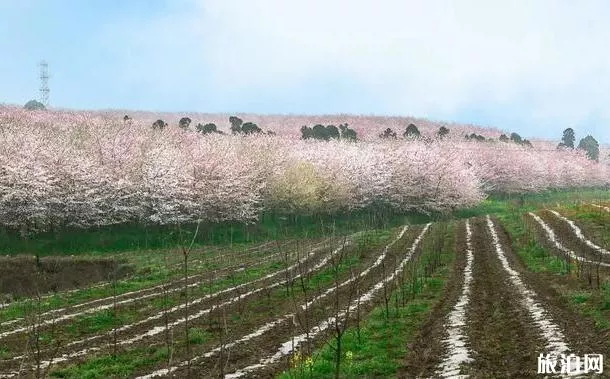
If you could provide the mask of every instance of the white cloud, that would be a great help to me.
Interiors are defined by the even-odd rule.
[[[337,73],[378,95],[380,105],[397,113],[450,117],[461,109],[478,103],[499,108],[523,100],[524,109],[506,109],[506,112],[524,112],[522,119],[542,123],[575,124],[593,118],[610,121],[610,64],[610,4],[603,1],[485,1],[323,0],[259,0],[255,1],[201,0],[182,4],[176,12],[169,12],[161,19],[121,23],[115,31],[132,51],[145,46],[161,54],[167,61],[159,63],[156,80],[192,80],[194,88],[203,83],[213,86],[218,96],[230,101],[231,97],[243,91],[278,91],[289,96],[291,90],[304,87],[311,78]],[[137,54],[138,59],[155,59],[144,49]],[[188,62],[180,63],[176,56],[183,50]],[[200,79],[193,75],[200,68]],[[376,109],[362,109],[364,114]],[[610,143],[610,133],[603,138]]]

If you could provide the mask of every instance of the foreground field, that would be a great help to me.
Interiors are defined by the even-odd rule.
[[[14,299],[0,310],[0,377],[128,378],[179,377],[425,377],[520,378],[537,377],[539,354],[609,355],[610,347],[610,245],[610,213],[603,202],[580,202],[496,203],[493,207],[509,206],[490,215],[485,204],[461,219],[431,222],[316,239],[275,241],[246,246],[192,250],[184,264],[183,255],[158,252],[123,253],[115,255],[138,268],[126,278],[27,299]],[[601,370],[589,367],[589,375]]]

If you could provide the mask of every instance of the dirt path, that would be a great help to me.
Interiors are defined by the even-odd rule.
[[[548,246],[550,250],[567,261],[573,261],[577,263],[575,268],[582,271],[582,266],[589,270],[600,268],[606,270],[610,268],[610,264],[602,261],[603,258],[601,254],[595,252],[591,253],[591,249],[585,245],[579,249],[573,250],[565,245],[566,241],[571,240],[571,246],[578,245],[578,239],[574,233],[566,232],[559,238],[554,228],[548,224],[539,216],[530,211],[528,214],[534,221],[534,228],[537,232],[543,245]]]
[[[523,378],[534,377],[537,353],[542,350],[543,342],[537,337],[536,328],[532,326],[526,311],[514,300],[517,296],[515,289],[511,286],[492,245],[484,219],[471,219],[468,226],[471,231],[470,246],[472,253],[471,267],[467,264],[469,248],[467,230],[464,224],[457,228],[456,249],[456,269],[447,286],[445,297],[437,306],[407,355],[405,367],[400,371],[400,378],[440,378],[444,377],[499,378]],[[463,344],[450,342],[451,318],[463,297],[467,266],[472,269],[472,280],[468,284],[468,301],[463,314],[465,323],[458,328]],[[463,347],[462,353],[467,350],[467,356],[458,357],[454,356],[456,346]]]
[[[398,377],[412,378],[419,377],[427,378],[434,375],[446,350],[443,341],[447,335],[445,326],[448,316],[459,299],[461,289],[464,283],[464,271],[467,263],[466,258],[467,244],[465,223],[460,223],[456,228],[456,257],[453,272],[446,285],[443,297],[432,311],[416,339],[408,348],[408,353],[402,368],[398,373]]]
[[[578,256],[583,258],[588,261],[599,262],[606,264],[610,264],[610,252],[603,247],[596,244],[589,240],[575,224],[571,220],[567,219],[558,213],[550,210],[538,212],[538,216],[553,230],[558,241],[566,247],[574,252]]]
[[[372,275],[368,278],[370,283],[363,286],[367,288],[366,292],[356,299],[340,296],[345,304],[345,308],[334,316],[327,317],[329,312],[324,307],[319,311],[327,315],[306,332],[301,329],[302,334],[295,335],[294,331],[280,337],[274,334],[272,343],[265,350],[259,351],[253,356],[242,356],[231,368],[230,373],[225,375],[225,379],[232,378],[251,377],[260,378],[274,377],[275,373],[282,369],[282,365],[286,367],[286,359],[296,350],[300,350],[310,341],[315,340],[322,335],[322,340],[331,338],[328,333],[334,328],[338,319],[341,324],[349,314],[353,315],[359,305],[363,314],[370,310],[373,300],[379,296],[386,284],[391,284],[404,269],[406,265],[418,252],[418,248],[430,225],[429,223],[420,232],[417,237],[406,251],[402,249],[389,253],[388,258],[392,255],[398,255],[401,259],[397,265],[392,267],[387,271]],[[198,377],[210,377],[204,374]]]
[[[302,328],[296,328],[296,325],[304,321],[303,312],[307,311],[308,329],[319,321],[326,318],[328,314],[328,307],[332,307],[334,297],[333,292],[338,291],[345,296],[339,296],[347,301],[353,282],[358,279],[358,283],[364,285],[376,274],[375,269],[381,267],[382,261],[387,261],[384,257],[385,253],[381,255],[375,260],[376,254],[372,251],[367,253],[371,260],[363,265],[364,270],[354,276],[347,275],[348,279],[340,284],[320,293],[300,306],[285,304],[285,313],[277,315],[266,323],[258,323],[259,327],[243,329],[241,325],[232,327],[226,348],[226,363],[225,372],[229,372],[232,367],[236,369],[253,362],[256,356],[262,356],[276,348],[277,344],[293,335],[297,335]],[[220,347],[216,346],[212,349],[193,358],[191,362],[192,366],[191,375],[195,377],[215,377],[219,375],[218,357],[220,353]],[[184,371],[187,362],[183,362],[168,370],[162,369],[147,375],[146,377],[153,377],[162,376],[170,371],[180,377],[187,375]],[[389,250],[395,243],[397,248],[401,247],[413,232],[402,238],[408,228],[404,228],[393,240],[386,251],[389,256],[393,253]]]
[[[474,223],[474,253],[475,257],[473,294],[468,320],[468,333],[472,346],[474,361],[464,372],[474,378],[494,377],[501,378],[536,378],[537,358],[538,354],[545,351],[545,344],[527,311],[520,303],[521,298],[498,259],[485,220],[477,219]]]
[[[456,268],[447,285],[445,296],[433,311],[430,318],[409,350],[403,369],[398,373],[401,378],[543,378],[538,372],[538,358],[541,353],[559,356],[572,353],[581,357],[588,353],[600,353],[608,356],[608,336],[596,332],[592,321],[573,312],[567,303],[544,276],[527,271],[521,261],[512,250],[512,241],[499,222],[490,218],[475,218],[457,228],[456,249],[457,253]],[[467,229],[472,232],[470,247]],[[468,273],[472,267],[472,278]],[[469,251],[473,254],[470,260]],[[465,305],[463,312],[460,307]]]
[[[505,250],[508,261],[512,268],[518,272],[525,285],[534,293],[547,315],[560,329],[564,337],[564,341],[570,352],[582,357],[585,354],[603,354],[607,360],[610,355],[610,330],[603,333],[597,331],[593,320],[576,313],[571,308],[567,300],[558,293],[553,282],[566,281],[565,277],[555,276],[550,277],[528,271],[521,261],[514,253],[510,247],[511,243],[508,233],[500,227],[499,223],[495,221],[500,242]],[[608,373],[610,366],[606,359],[604,374]],[[584,377],[593,377],[589,375]]]
[[[280,287],[281,283],[276,281],[282,277],[280,273],[287,270],[294,271],[290,277],[294,277],[298,270],[296,263],[290,267],[268,275],[260,279],[240,285],[234,288],[230,288],[196,299],[191,299],[189,307],[190,318],[194,321],[209,314],[212,308],[225,307],[242,301],[246,298],[257,294],[262,296],[265,288]],[[158,313],[154,315],[130,325],[125,325],[117,330],[118,347],[129,346],[154,336],[159,336],[165,329],[162,325],[163,313]],[[60,356],[55,355],[53,361],[43,361],[43,368],[52,363],[66,362],[84,356],[102,351],[107,338],[98,337],[111,337],[114,333],[110,331],[104,334],[70,342],[62,352]],[[325,266],[329,258],[343,249],[341,247],[326,255],[318,262],[320,254],[316,253],[306,257],[301,257],[301,262],[308,263],[312,266],[303,269],[316,271]],[[168,315],[170,327],[178,326],[184,323],[183,312],[178,312],[183,308],[182,304],[172,308]],[[4,365],[0,365],[6,369],[10,366],[10,362],[6,361]],[[243,288],[236,297],[233,297],[238,288]],[[12,360],[13,364],[19,364],[20,359]],[[79,345],[81,349],[74,349]],[[216,301],[210,303],[211,299]]]

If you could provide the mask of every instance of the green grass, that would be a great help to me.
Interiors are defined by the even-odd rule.
[[[573,291],[568,292],[566,296],[568,296],[573,307],[584,315],[591,317],[594,321],[596,326],[600,331],[604,331],[610,329],[610,282],[606,282],[602,287],[600,291],[589,290]],[[610,347],[610,340],[609,342],[609,349]]]
[[[411,301],[397,310],[393,308],[390,317],[386,318],[385,308],[381,306],[375,308],[361,326],[359,341],[356,328],[351,328],[347,330],[342,341],[344,354],[341,370],[342,377],[352,378],[371,377],[390,377],[395,376],[401,361],[407,353],[407,344],[412,340],[426,320],[431,309],[435,303],[442,295],[446,278],[446,271],[442,271],[437,277],[429,279],[419,292],[417,299]],[[334,361],[335,357],[334,349],[327,345],[319,351],[313,354],[311,358],[296,356],[292,361],[295,367],[279,376],[284,379],[291,378],[320,378],[333,377],[335,365]]]
[[[350,234],[364,229],[393,227],[406,223],[420,223],[431,218],[429,216],[416,213],[398,214],[390,210],[378,207],[345,214],[324,215],[294,215],[288,216],[270,213],[263,214],[257,223],[249,225],[230,223],[201,224],[195,242],[195,246],[246,244],[275,240],[299,238],[315,238],[336,233],[341,235]],[[197,225],[182,225],[181,232],[174,226],[146,226],[135,224],[126,224],[89,229],[64,229],[40,233],[27,240],[21,238],[19,232],[0,228],[0,252],[11,255],[23,253],[45,255],[60,255],[88,253],[113,253],[126,251],[154,250],[175,248],[181,243],[191,240]]]
[[[375,308],[361,328],[361,338],[359,342],[356,330],[351,329],[346,332],[342,341],[344,352],[342,367],[342,377],[354,378],[369,377],[390,377],[395,376],[401,361],[407,353],[406,344],[412,339],[426,319],[433,304],[441,295],[445,280],[438,278],[429,280],[421,295],[427,295],[427,299],[419,299],[409,302],[405,307],[401,307],[397,315],[386,320],[385,311],[382,307]],[[335,366],[335,354],[333,349],[327,346],[317,353],[309,360],[298,355],[293,358],[293,369],[280,375],[282,379],[308,377],[318,378],[333,377]]]
[[[610,282],[606,281],[600,290],[593,288],[584,288],[581,282],[582,289],[574,289],[575,283],[570,287],[567,282],[578,280],[573,275],[574,266],[572,269],[572,276],[569,272],[567,265],[564,259],[558,257],[540,244],[534,236],[534,230],[528,230],[522,218],[523,213],[530,209],[516,208],[497,214],[503,225],[511,235],[513,240],[513,248],[522,260],[528,269],[534,272],[542,272],[566,278],[560,289],[560,295],[567,299],[571,307],[578,313],[594,320],[596,327],[602,332],[610,329]],[[582,206],[575,202],[569,208],[575,212],[569,217],[573,217],[578,220]],[[597,219],[590,214],[582,213],[586,215],[580,220],[586,222],[586,218]],[[539,207],[544,206],[539,203]]]
[[[138,313],[134,310],[117,312],[116,317],[112,309],[108,309],[89,315],[83,315],[72,321],[66,328],[66,330],[71,337],[77,337],[83,334],[97,333],[113,329],[113,328],[134,322],[138,315]]]
[[[452,214],[458,218],[464,218],[480,216],[491,214],[499,216],[513,212],[518,212],[522,213],[536,210],[547,207],[553,207],[559,203],[565,206],[578,204],[582,201],[588,201],[592,202],[606,199],[610,199],[610,191],[603,189],[582,189],[583,190],[548,191],[537,193],[505,195],[491,195],[485,200],[476,206],[471,208],[458,210]]]
[[[453,262],[454,252],[446,252],[441,255],[442,264],[432,276],[422,281],[404,283],[404,290],[414,296],[412,300],[402,303],[402,291],[397,290],[391,295],[389,316],[384,305],[376,306],[361,323],[359,339],[357,328],[351,327],[347,329],[342,340],[343,354],[341,368],[341,377],[348,378],[377,377],[394,377],[408,351],[407,346],[414,338],[426,320],[434,304],[442,297],[449,272],[449,265]],[[278,376],[283,379],[296,378],[333,378],[335,368],[335,359],[334,340],[330,340],[328,343],[308,357],[296,353],[291,360],[292,368]],[[423,267],[430,262],[430,255],[426,254],[426,250],[433,248],[430,244],[422,244],[424,252],[418,261],[417,267],[423,272]],[[453,242],[453,227],[447,231],[446,239]]]
[[[104,375],[119,377],[129,377],[136,369],[151,366],[159,363],[166,359],[166,355],[160,354],[158,350],[133,349],[129,351],[127,357],[115,358],[108,354],[89,359],[84,364],[76,364],[64,369],[53,371],[52,376],[74,378],[96,378],[105,376],[91,376],[96,369]],[[358,237],[350,252],[336,267],[337,271],[332,267],[328,267],[312,276],[305,284],[305,290],[310,291],[319,287],[326,288],[334,282],[336,275],[346,276],[350,268],[360,263],[361,259],[359,252],[360,241],[373,241],[377,244],[381,244],[398,231],[394,230],[381,232],[367,232]],[[78,321],[74,331],[90,332],[86,328],[90,326],[90,321],[98,320],[96,328],[100,330],[110,330],[115,325],[111,309],[106,312],[101,312],[85,317]],[[206,343],[213,339],[211,333],[199,328],[190,328],[188,336],[189,342],[197,345]],[[287,297],[293,295],[298,296],[303,295],[303,289],[299,285],[292,287],[293,293],[288,295],[284,287],[277,288],[270,293],[270,298],[281,303],[287,301]],[[226,279],[223,287],[240,283],[252,279],[247,275],[243,275],[239,280],[233,281]],[[175,341],[175,348],[182,349],[185,345],[185,338],[180,338]],[[256,276],[258,277],[269,272],[269,268],[262,267],[256,270]],[[241,317],[238,313],[230,315],[232,322],[239,322]],[[273,263],[280,268],[284,267],[284,263]],[[206,292],[213,291],[219,288],[208,288]],[[123,319],[119,324],[133,321]],[[159,302],[153,305],[162,306],[164,302]],[[256,302],[252,302],[248,306],[256,306]]]
[[[188,336],[190,345],[191,344],[196,344],[194,345],[202,344],[209,341],[213,338],[212,334],[200,328],[189,328],[189,332]]]
[[[50,376],[57,378],[84,379],[123,378],[129,378],[138,368],[145,367],[158,362],[168,359],[168,349],[164,347],[150,347],[146,348],[138,348],[126,351],[122,351],[115,356],[111,355],[106,355],[93,358],[82,364],[77,366],[72,366],[62,369],[51,371]]]

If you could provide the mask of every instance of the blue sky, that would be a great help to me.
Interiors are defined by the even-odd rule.
[[[4,53],[0,63],[0,103],[21,104],[38,96],[38,62],[44,58],[49,62],[51,106],[84,109],[133,109],[167,111],[284,113],[347,113],[415,116],[493,126],[517,132],[528,138],[542,137],[558,139],[563,129],[573,126],[579,139],[589,133],[604,143],[610,143],[610,22],[610,1],[531,0],[499,1],[309,0],[121,0],[0,0],[0,44]]]

